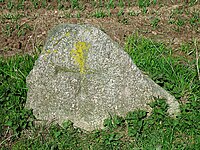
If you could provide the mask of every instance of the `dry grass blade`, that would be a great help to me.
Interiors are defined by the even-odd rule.
[[[196,53],[196,66],[199,82],[200,80],[200,76],[199,67],[198,63],[199,65],[198,60],[199,62],[199,57],[197,44],[197,40],[195,38],[194,42]]]
[[[0,143],[0,147],[6,142],[8,141],[13,137],[17,135],[17,133],[12,135],[11,135],[4,140]]]

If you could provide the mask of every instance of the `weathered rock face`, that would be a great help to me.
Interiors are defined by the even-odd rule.
[[[63,24],[56,27],[50,32],[44,49],[39,58],[36,62],[34,67],[27,78],[28,93],[26,107],[28,108],[32,108],[34,114],[38,119],[47,120],[53,119],[60,124],[66,120],[71,120],[77,126],[89,131],[103,126],[103,120],[113,114],[124,116],[127,112],[139,109],[151,110],[146,103],[153,101],[153,97],[165,98],[170,107],[168,111],[171,115],[179,113],[179,105],[173,97],[147,77],[143,75],[130,58],[117,43],[112,40],[102,31],[92,26],[87,25]]]

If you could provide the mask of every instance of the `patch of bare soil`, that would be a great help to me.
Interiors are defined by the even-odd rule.
[[[109,35],[112,39],[116,41],[122,46],[125,44],[125,39],[132,34],[136,33],[139,35],[150,38],[154,40],[163,42],[174,49],[178,49],[182,43],[190,43],[195,38],[199,44],[200,40],[200,26],[199,15],[200,5],[198,4],[193,6],[169,4],[163,6],[155,5],[148,7],[147,8],[146,12],[142,9],[136,6],[126,7],[123,10],[117,6],[109,11],[105,8],[96,8],[88,3],[84,3],[85,8],[81,11],[77,9],[71,9],[71,8],[63,10],[53,9],[49,10],[45,8],[39,7],[38,9],[30,8],[29,9],[27,1],[27,7],[23,10],[18,10],[10,11],[2,8],[0,22],[1,31],[0,29],[0,56],[10,56],[18,54],[32,53],[43,46],[49,30],[54,26],[61,23],[68,23],[91,24],[101,29]],[[104,12],[105,16],[97,18],[94,14],[100,11]],[[52,2],[48,4],[56,7],[56,3]],[[196,12],[197,16],[196,21],[194,16]],[[2,7],[6,4],[1,3]]]

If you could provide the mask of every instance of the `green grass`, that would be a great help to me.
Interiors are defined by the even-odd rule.
[[[25,79],[32,68],[38,55],[32,56],[16,56],[9,58],[0,58],[0,145],[1,149],[11,148],[15,150],[22,149],[46,150],[47,149],[198,149],[200,146],[200,86],[200,82],[197,77],[197,73],[195,65],[195,59],[189,61],[181,57],[174,57],[173,51],[161,43],[157,43],[147,39],[133,35],[128,38],[125,47],[125,51],[130,55],[134,62],[144,73],[149,75],[154,81],[174,95],[181,104],[181,114],[175,119],[169,117],[167,113],[167,105],[164,100],[159,99],[149,105],[154,109],[151,115],[147,118],[147,112],[140,110],[133,112],[129,112],[124,118],[117,116],[112,116],[104,121],[104,129],[91,132],[83,132],[81,129],[73,127],[73,123],[69,121],[63,123],[63,127],[54,124],[38,125],[34,124],[34,117],[31,110],[24,109],[24,105],[26,101],[26,95],[27,91]],[[183,52],[188,52],[186,45]]]
[[[10,20],[11,22],[15,22],[21,18],[25,16],[23,14],[15,13],[6,13],[8,14],[1,15],[1,17],[0,18],[2,23],[5,23],[6,20]]]
[[[183,7],[181,8],[177,8],[173,10],[172,11],[168,21],[169,24],[173,24],[177,26],[175,28],[174,30],[179,32],[180,31],[180,27],[183,27],[188,25],[189,26],[194,30],[196,30],[198,33],[198,26],[200,25],[199,12],[198,10],[194,10],[192,11],[187,8]]]
[[[73,9],[79,8],[79,4],[78,0],[70,0],[72,10]]]
[[[118,5],[119,7],[123,8],[125,4],[124,4],[123,0],[119,0]]]
[[[138,6],[141,8],[150,6],[151,3],[150,0],[138,0]]]
[[[110,0],[106,3],[107,7],[106,5],[107,9],[114,9],[115,7],[114,1],[112,0]]]
[[[186,60],[182,57],[174,58],[173,56],[173,52],[171,49],[167,49],[163,44],[158,43],[154,43],[150,40],[143,39],[143,38],[139,39],[134,37],[129,38],[125,47],[126,50],[140,69],[145,71],[146,73],[150,75],[152,79],[162,86],[168,90],[178,98],[183,97],[187,89],[187,94],[191,94],[192,90],[191,87],[197,79],[197,74],[195,68],[192,64],[195,64],[195,60],[191,61]]]
[[[17,5],[17,9],[20,10],[20,9],[24,10],[24,4],[25,6],[24,2],[25,4],[25,0],[19,0]]]
[[[194,57],[196,52],[195,47],[195,46],[194,42],[189,42],[191,43],[182,43],[179,49],[179,51],[182,51],[183,52],[188,56],[192,55]]]
[[[20,21],[21,18],[25,17],[25,15],[17,13],[7,13],[5,14],[0,16],[0,21],[3,25],[5,22],[5,25],[1,27],[2,32],[5,36],[10,37],[14,34],[13,33],[14,31],[16,35],[17,34],[18,37],[23,36],[29,31],[32,31],[32,27],[27,23],[21,24]]]
[[[34,62],[34,58],[30,56],[16,56],[12,58],[11,58],[7,60],[7,59],[0,58],[0,103],[1,101],[0,110],[0,135],[1,139],[0,140],[1,145],[4,140],[4,136],[7,136],[11,134],[13,139],[14,139],[19,136],[21,131],[29,126],[31,126],[33,118],[34,118],[31,112],[31,110],[28,110],[24,109],[24,105],[26,101],[26,96],[27,90],[25,80],[26,77],[33,66]]]
[[[160,21],[161,20],[157,17],[156,17],[152,19],[150,23],[153,28],[155,29],[158,25]]]
[[[21,25],[19,23],[15,22],[16,23],[7,23],[6,26],[2,27],[2,32],[5,36],[10,37],[12,36],[14,31],[16,31],[16,33],[18,37],[23,36],[28,32],[26,31],[31,31],[32,29],[32,27],[27,23],[25,23]]]
[[[98,10],[91,16],[98,18],[103,18],[107,16],[107,15],[104,11],[100,10]]]
[[[117,14],[118,17],[124,15],[124,9],[120,9],[118,13]]]
[[[128,11],[128,15],[133,16],[138,16],[139,14],[139,13],[134,11],[130,11],[129,13]]]

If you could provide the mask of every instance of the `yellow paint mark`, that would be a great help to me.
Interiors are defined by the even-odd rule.
[[[90,44],[88,44],[85,42],[78,42],[74,44],[75,48],[76,49],[72,49],[70,53],[72,58],[73,58],[76,64],[78,64],[80,71],[81,74],[85,74],[86,73],[85,62],[86,64],[87,55],[88,49],[89,51]]]
[[[47,56],[45,54],[44,57],[43,57],[45,61],[47,60]]]
[[[59,51],[57,50],[53,50],[54,53],[57,53]]]
[[[46,53],[49,54],[51,53],[51,50],[47,50]]]
[[[65,36],[68,37],[70,36],[70,32],[66,32]]]

